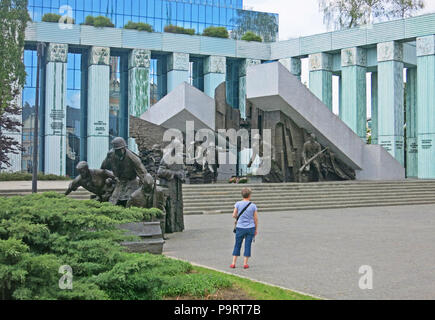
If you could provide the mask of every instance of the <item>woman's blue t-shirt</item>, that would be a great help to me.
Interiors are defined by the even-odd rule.
[[[241,228],[246,229],[251,228],[255,228],[254,215],[254,214],[257,210],[257,206],[253,203],[251,203],[251,204],[248,208],[243,214],[238,221],[237,226],[237,228]],[[247,205],[248,205],[249,201],[240,201],[235,204],[235,208],[237,209],[237,214],[239,215]]]

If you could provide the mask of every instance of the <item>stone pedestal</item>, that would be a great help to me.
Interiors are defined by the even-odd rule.
[[[67,104],[66,100],[67,82],[67,68],[68,44],[49,43],[47,53],[45,96],[45,138],[44,170],[46,174],[66,175],[66,128]]]
[[[417,120],[418,148],[418,178],[423,179],[435,179],[435,149],[435,86],[435,36],[431,35],[425,37],[417,38],[417,85],[418,89],[417,96]]]
[[[173,53],[168,56],[167,67],[167,92],[169,93],[175,89],[179,85],[184,82],[188,82],[189,76],[189,54],[183,53]]]
[[[403,61],[403,45],[396,42],[379,43],[377,48],[378,70],[378,134],[379,144],[385,148],[394,158],[404,165],[404,93],[403,70],[404,66]]]
[[[88,69],[88,98],[87,141],[87,160],[90,168],[99,168],[102,162],[105,158],[109,149],[109,98],[110,90],[109,86],[110,78],[110,48],[102,47],[92,47],[89,54]]]
[[[341,95],[340,118],[361,138],[365,141],[367,134],[367,129],[366,76],[367,54],[365,49],[357,48],[350,48],[341,50],[342,80]]]
[[[332,112],[332,105],[333,107],[332,98],[332,59],[331,55],[324,53],[320,53],[316,54],[309,55],[309,67],[310,71],[309,78],[309,88],[314,95],[316,95]]]
[[[226,58],[217,56],[208,56],[204,61],[204,92],[212,98],[215,98],[215,91],[218,86],[223,82],[225,82],[226,78]]]
[[[125,247],[128,252],[137,253],[143,253],[162,254],[163,250],[163,246],[165,242],[163,238],[162,233],[160,222],[139,222],[135,223],[130,223],[119,225],[119,228],[127,231],[127,235],[139,237],[137,240],[123,242],[121,245]]]

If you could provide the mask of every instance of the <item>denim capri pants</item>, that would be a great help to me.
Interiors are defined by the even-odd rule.
[[[249,258],[250,256],[251,258],[251,248],[252,242],[255,236],[255,232],[256,228],[252,228],[236,228],[235,243],[235,244],[233,252],[233,256],[240,256],[242,243],[245,238],[245,245],[244,256]]]

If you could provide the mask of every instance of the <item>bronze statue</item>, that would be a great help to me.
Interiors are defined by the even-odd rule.
[[[356,176],[354,170],[353,170],[336,157],[335,153],[329,151],[325,153],[325,160],[322,164],[324,168],[325,176],[328,180],[355,180]]]
[[[272,146],[262,138],[260,134],[256,134],[254,137],[254,141],[252,146],[253,152],[250,160],[248,164],[248,168],[252,167],[253,163],[258,155],[260,158],[260,162],[259,166],[254,175],[258,175],[262,176],[263,182],[270,183],[275,183],[284,182],[282,176],[282,172],[276,162],[272,156]],[[270,163],[270,170],[266,170],[265,163]],[[271,150],[270,154],[265,153],[265,150]]]
[[[305,142],[302,152],[303,166],[300,170],[300,174],[304,171],[309,171],[314,168],[318,181],[324,181],[324,176],[323,176],[321,164],[323,159],[323,153],[327,150],[322,150],[321,145],[316,141],[316,137],[313,132],[309,137],[307,142]]]
[[[127,148],[126,142],[123,138],[119,137],[112,140],[113,149],[109,151],[106,158],[101,165],[101,169],[111,170],[116,178],[116,186],[110,199],[112,204],[125,206],[130,199],[131,195],[142,186],[146,184],[150,184],[150,180],[146,178],[147,172],[139,157]]]
[[[184,154],[176,154],[175,157],[178,161],[172,163],[170,159],[174,150],[165,150],[160,165],[157,175],[158,175],[159,182],[158,186],[164,190],[166,197],[166,203],[165,207],[166,215],[166,225],[165,229],[167,233],[180,232],[184,230],[183,206],[182,189],[182,185],[185,179]],[[173,142],[176,151],[178,146],[182,146],[184,151],[184,144],[176,138]]]
[[[103,169],[89,169],[88,162],[83,161],[77,164],[77,168],[79,175],[70,183],[69,187],[65,193],[65,195],[69,195],[71,192],[75,191],[80,187],[82,187],[90,192],[94,194],[98,201],[103,202],[108,202],[110,198],[115,187],[115,177],[111,171]]]

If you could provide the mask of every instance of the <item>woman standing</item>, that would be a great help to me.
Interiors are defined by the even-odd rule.
[[[233,218],[236,219],[235,238],[235,244],[233,254],[233,262],[230,267],[234,269],[236,266],[237,259],[240,255],[241,248],[243,240],[245,240],[244,259],[244,269],[249,269],[248,260],[251,256],[251,244],[258,232],[258,218],[257,207],[251,200],[252,191],[248,188],[244,188],[242,191],[243,200],[236,203],[233,214]]]

